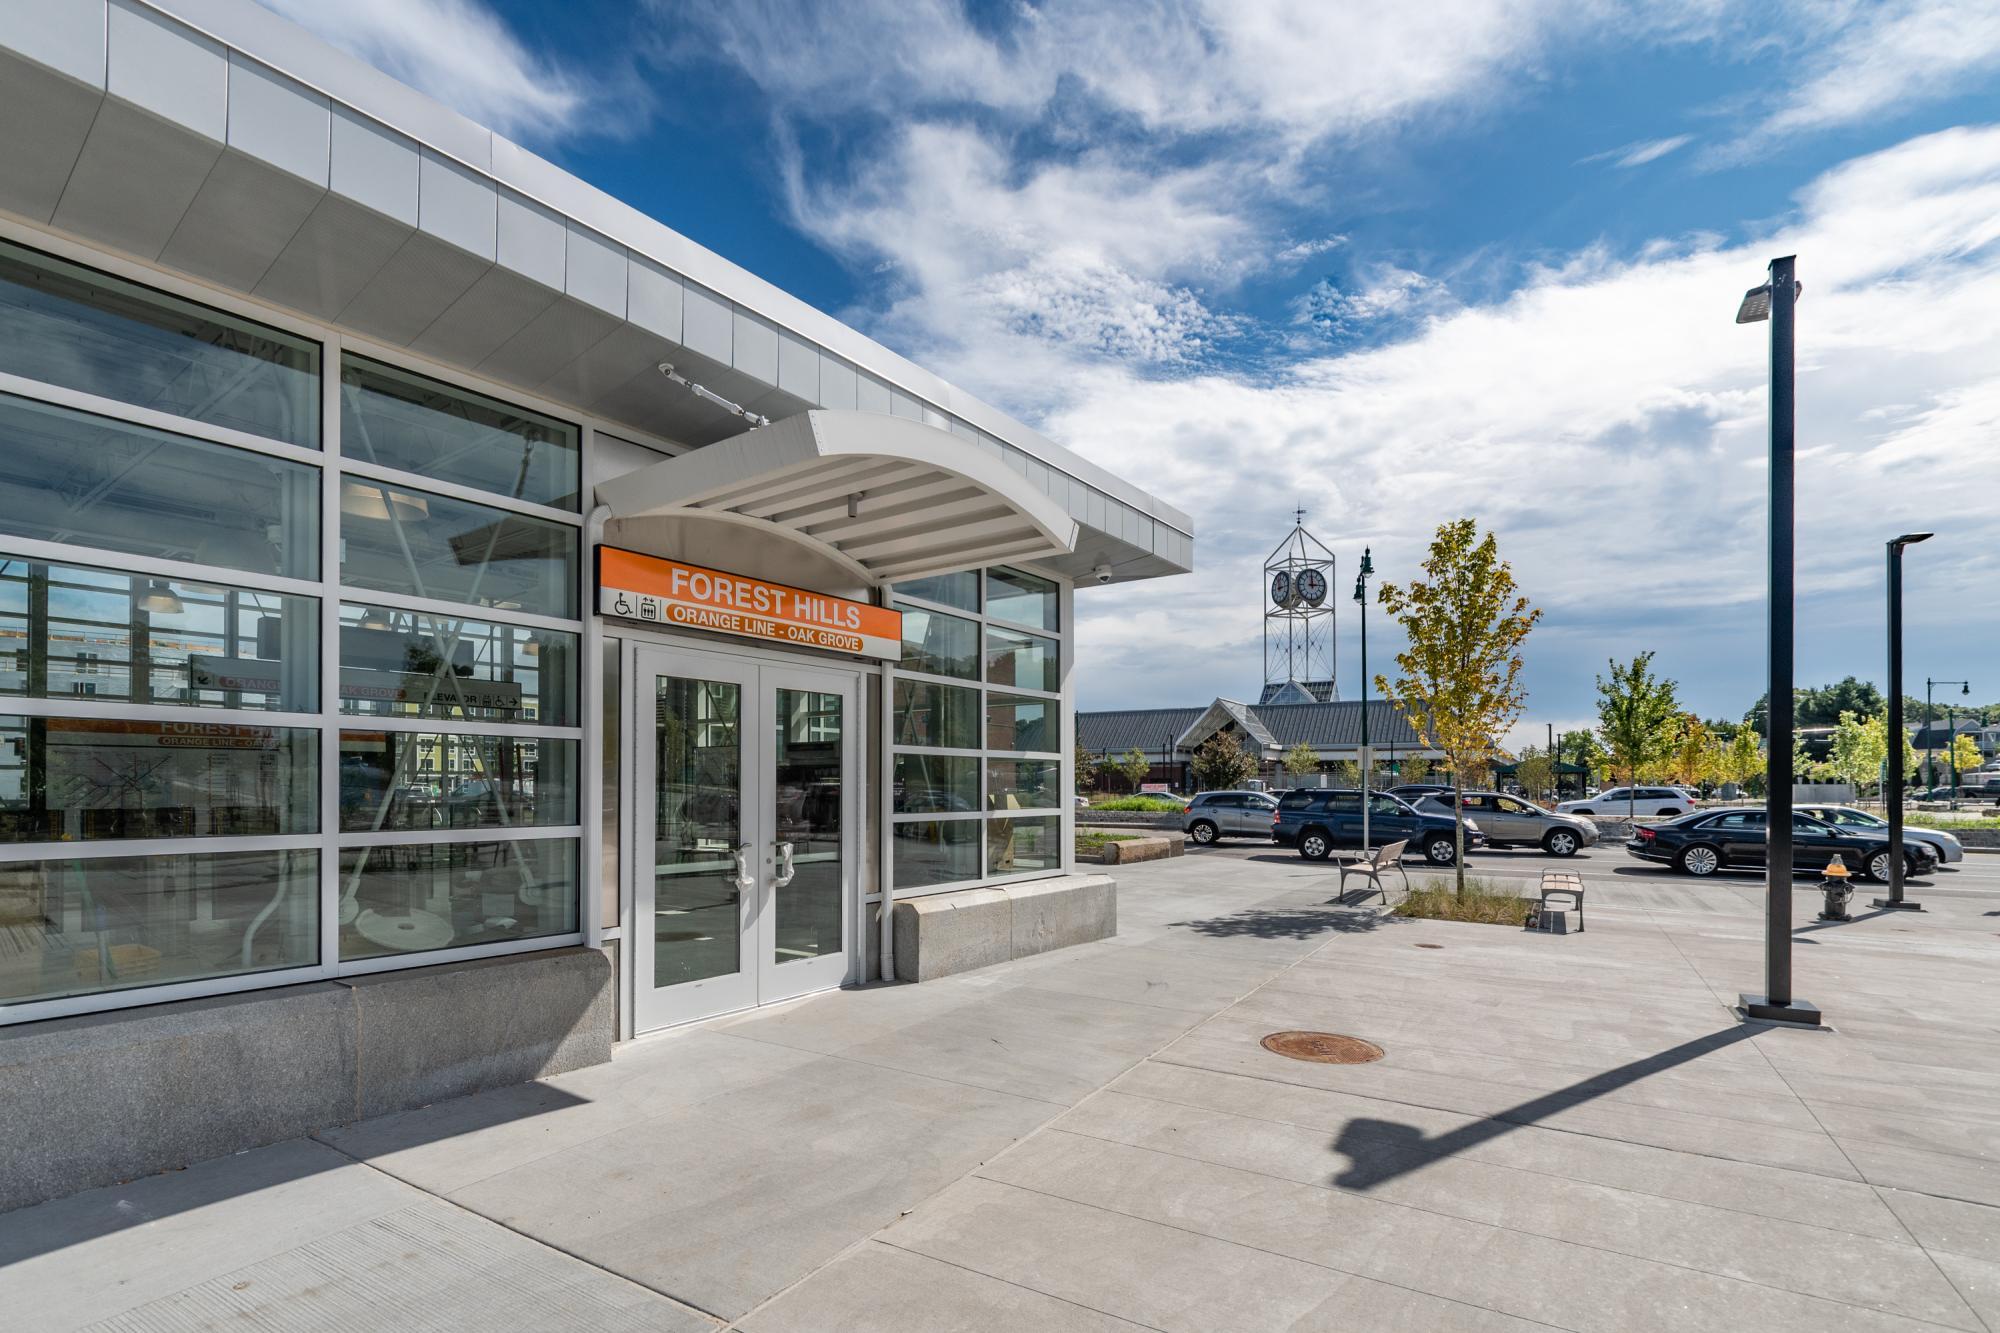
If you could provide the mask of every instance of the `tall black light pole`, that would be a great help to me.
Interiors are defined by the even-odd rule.
[[[1876,908],[1921,910],[1919,904],[1904,897],[1905,866],[1903,793],[1905,784],[1903,694],[1902,609],[1902,573],[1904,548],[1930,539],[1932,533],[1910,533],[1887,541],[1888,697],[1887,733],[1888,751],[1883,795],[1889,827],[1889,896],[1873,900]]]
[[[1361,677],[1360,754],[1362,825],[1362,854],[1365,859],[1372,849],[1370,833],[1370,773],[1372,757],[1369,740],[1368,683],[1366,632],[1367,580],[1373,573],[1371,548],[1364,548],[1364,555],[1358,569],[1352,600],[1360,607],[1360,673]]]
[[[1783,256],[1770,262],[1768,283],[1745,294],[1736,317],[1738,324],[1769,321],[1768,697],[1767,894],[1765,933],[1765,992],[1739,994],[1740,1006],[1748,1018],[1819,1026],[1823,1017],[1817,1006],[1792,995],[1791,926],[1794,867],[1792,750],[1794,723],[1794,597],[1795,309],[1799,288],[1795,274],[1795,256]]]

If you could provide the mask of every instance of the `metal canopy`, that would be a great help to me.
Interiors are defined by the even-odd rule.
[[[784,529],[787,537],[814,546],[870,583],[883,583],[1007,562],[1034,561],[1067,555],[1077,547],[1078,525],[1056,502],[1015,471],[966,440],[913,420],[867,412],[814,410],[603,482],[595,494],[616,519],[687,515]]]

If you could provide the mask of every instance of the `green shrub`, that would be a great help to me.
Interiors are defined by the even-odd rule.
[[[1128,795],[1092,801],[1091,810],[1119,812],[1151,812],[1155,813],[1178,812],[1185,808],[1184,802],[1143,795]]]
[[[1451,881],[1433,878],[1417,886],[1393,909],[1395,915],[1412,918],[1486,924],[1521,926],[1536,903],[1520,896],[1516,890],[1497,881],[1467,877],[1463,895],[1457,893]]]

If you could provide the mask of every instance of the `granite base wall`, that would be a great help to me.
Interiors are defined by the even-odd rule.
[[[1116,880],[1103,874],[1078,874],[991,888],[979,888],[898,901],[894,906],[893,923],[896,973],[900,981],[921,982],[1117,934]]]

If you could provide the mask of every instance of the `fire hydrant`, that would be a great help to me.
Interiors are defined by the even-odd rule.
[[[1852,920],[1847,910],[1853,891],[1848,882],[1851,872],[1842,858],[1834,857],[1826,867],[1820,888],[1824,896],[1824,906],[1817,919],[1824,921],[1845,922]]]

